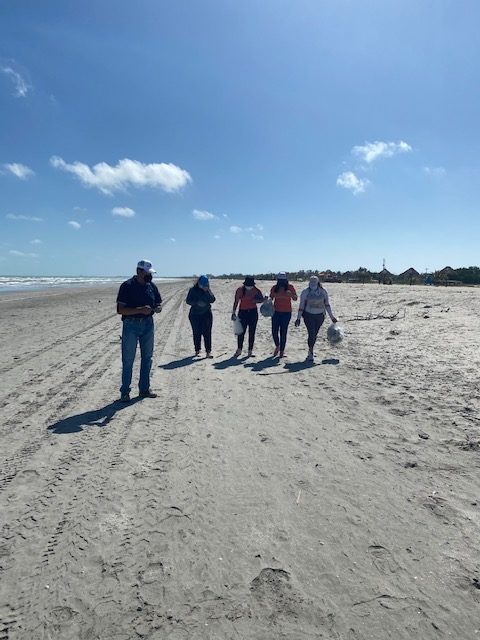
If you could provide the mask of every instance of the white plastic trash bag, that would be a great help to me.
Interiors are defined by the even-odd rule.
[[[344,337],[344,332],[343,328],[339,326],[335,323],[331,323],[327,330],[327,337],[328,341],[332,344],[336,344],[342,341]]]
[[[273,302],[270,298],[266,298],[260,307],[260,311],[261,315],[268,318],[273,316],[274,312]]]
[[[233,334],[237,336],[243,334],[244,330],[241,320],[237,317],[233,322]]]

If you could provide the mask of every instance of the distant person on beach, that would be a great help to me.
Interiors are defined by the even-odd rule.
[[[132,371],[138,343],[140,344],[141,359],[139,385],[139,396],[143,398],[155,398],[157,394],[153,393],[150,388],[150,375],[154,345],[154,331],[153,314],[161,311],[162,300],[158,289],[152,281],[153,274],[157,272],[152,267],[152,263],[147,260],[140,260],[137,265],[136,275],[122,283],[117,296],[117,313],[121,314],[123,323],[122,336],[122,381],[120,390],[122,402],[130,402]]]
[[[314,348],[319,330],[325,319],[325,313],[327,313],[334,324],[338,321],[333,314],[330,305],[327,291],[323,288],[317,276],[312,276],[309,281],[309,286],[303,290],[301,294],[297,318],[295,322],[296,327],[300,326],[302,315],[308,334],[308,353],[306,361],[314,361]]]
[[[274,314],[272,318],[272,335],[275,346],[274,352],[274,356],[284,357],[288,328],[291,319],[292,311],[292,300],[297,301],[297,295],[294,287],[288,281],[287,275],[284,271],[277,274],[277,283],[271,288],[270,296],[274,304]]]
[[[241,322],[243,327],[243,333],[237,336],[237,349],[234,355],[236,357],[241,355],[243,347],[245,335],[248,327],[248,357],[253,356],[253,350],[258,319],[258,312],[257,305],[263,302],[264,297],[261,291],[257,288],[253,277],[247,276],[244,281],[242,286],[237,289],[235,295],[231,319],[235,321],[237,317],[237,307],[238,309],[238,318]]]
[[[201,275],[194,286],[189,291],[186,300],[186,304],[191,306],[189,314],[189,319],[192,327],[195,355],[199,357],[201,348],[201,340],[203,336],[207,359],[213,357],[211,353],[212,347],[211,335],[212,331],[213,317],[211,309],[211,305],[216,299],[210,289],[208,276]]]

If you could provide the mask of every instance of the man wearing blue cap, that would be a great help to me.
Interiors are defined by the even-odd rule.
[[[138,342],[140,346],[141,360],[139,386],[139,397],[144,398],[154,398],[158,395],[150,390],[150,375],[154,345],[154,331],[153,314],[161,311],[161,297],[157,287],[151,280],[155,272],[150,261],[141,259],[137,264],[136,275],[121,284],[117,298],[117,313],[121,314],[123,323],[122,338],[122,367],[121,402],[130,402],[132,371]]]
[[[189,318],[192,328],[195,353],[197,357],[200,353],[202,336],[203,336],[207,358],[212,358],[211,351],[212,347],[211,338],[213,319],[211,308],[211,304],[215,301],[215,297],[210,289],[208,277],[203,275],[198,278],[197,282],[189,291],[187,297],[186,302],[190,307]]]

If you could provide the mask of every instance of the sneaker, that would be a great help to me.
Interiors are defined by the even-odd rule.
[[[128,393],[126,394],[122,394],[119,402],[126,403],[130,402],[131,399],[129,394]]]
[[[273,354],[274,357],[278,355],[279,351],[279,347],[275,347]]]
[[[311,362],[315,361],[314,360],[314,356],[313,352],[309,352],[306,358],[306,361]]]
[[[247,355],[249,356],[247,357],[254,357],[253,351],[251,350],[249,350]]]
[[[207,352],[206,354],[206,358],[211,359],[213,358],[213,354],[212,356],[211,352]]]
[[[150,390],[140,392],[139,395],[139,397],[144,398],[156,398],[157,396],[157,394],[153,392],[149,389]]]
[[[196,351],[195,353],[195,357],[201,356],[200,355],[200,351]]]
[[[237,349],[234,354],[234,357],[239,357],[241,355],[242,351],[241,349]]]

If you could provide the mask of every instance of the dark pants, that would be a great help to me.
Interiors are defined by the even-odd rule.
[[[280,351],[284,351],[286,344],[288,326],[291,319],[291,312],[281,312],[275,311],[272,320],[272,334],[273,340],[276,346],[280,348]]]
[[[303,316],[304,322],[308,332],[308,346],[311,352],[312,351],[316,341],[319,330],[323,323],[325,319],[325,315],[323,313],[319,314],[314,314],[304,311]]]
[[[258,321],[258,312],[256,308],[255,309],[243,310],[239,310],[238,317],[242,323],[243,329],[243,333],[237,337],[238,341],[238,348],[242,349],[246,332],[248,327],[249,334],[248,339],[248,350],[252,351],[255,339],[256,328]]]
[[[201,339],[203,335],[205,349],[207,353],[211,351],[212,346],[211,341],[211,336],[213,320],[213,316],[211,311],[201,314],[189,314],[189,319],[192,327],[194,346],[196,352],[200,351],[201,347]]]

